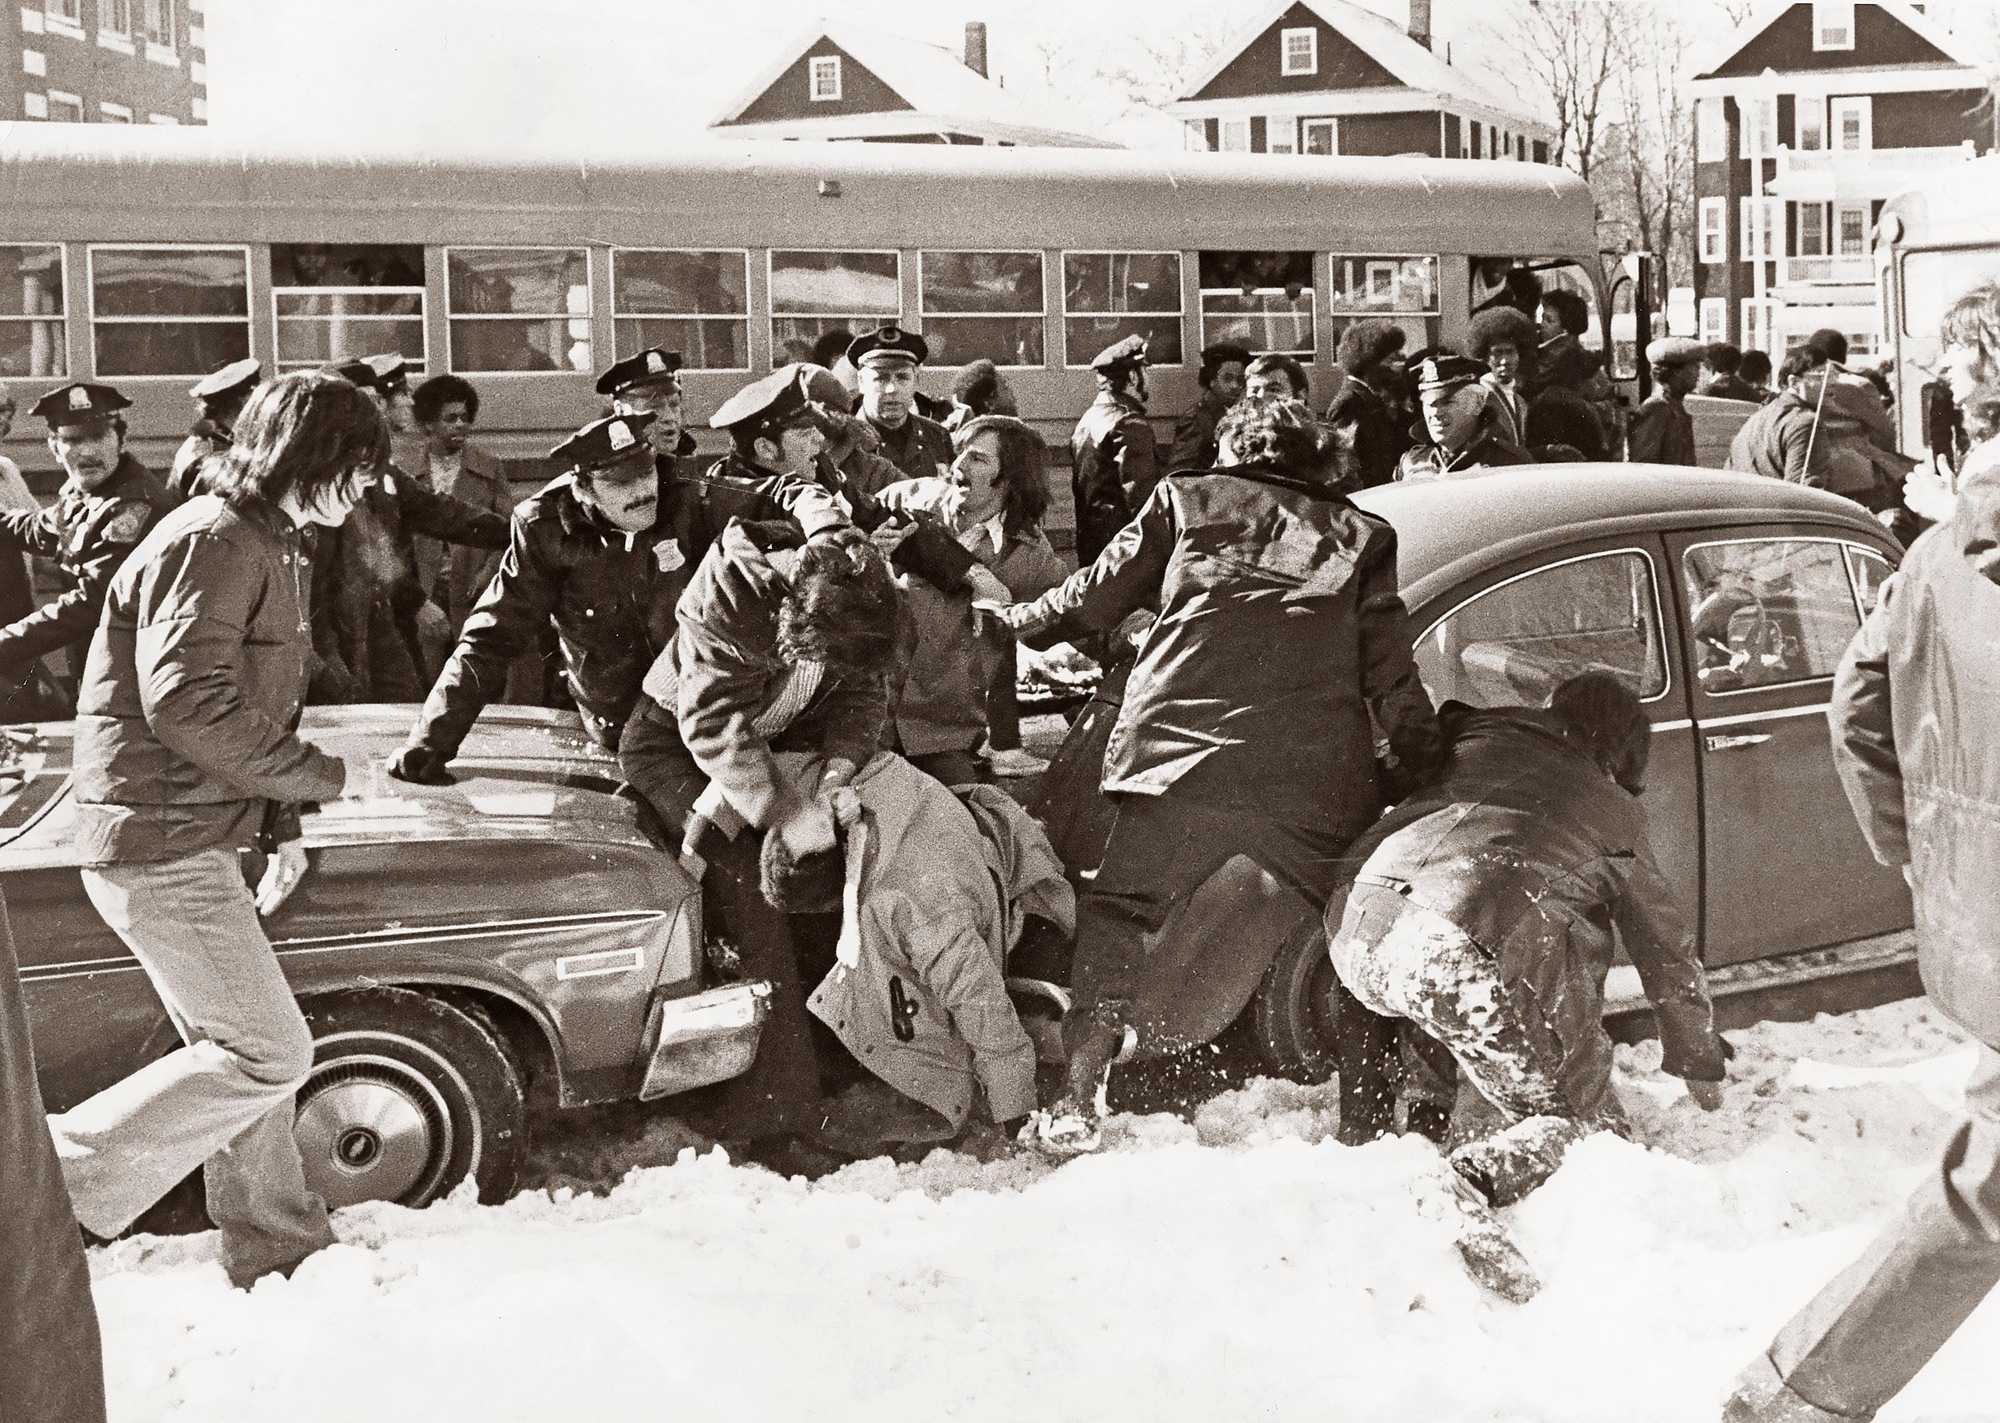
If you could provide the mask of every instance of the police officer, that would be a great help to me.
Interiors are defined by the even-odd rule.
[[[1422,416],[1410,432],[1420,442],[1400,458],[1396,474],[1397,480],[1422,480],[1479,467],[1520,465],[1532,462],[1530,455],[1501,434],[1504,417],[1483,381],[1490,369],[1483,362],[1448,353],[1430,355],[1418,366],[1417,387]]]
[[[863,416],[880,440],[879,452],[909,478],[943,475],[955,458],[948,432],[940,424],[915,412],[918,369],[928,357],[928,346],[921,336],[891,324],[857,336],[847,349],[847,358],[855,366]]]
[[[1655,388],[1634,414],[1628,433],[1628,461],[1695,465],[1696,451],[1692,418],[1682,402],[1698,383],[1704,346],[1686,337],[1666,337],[1653,340],[1645,350]]]
[[[390,352],[371,355],[361,359],[372,371],[372,383],[358,382],[375,393],[391,432],[392,464],[406,472],[421,471],[425,464],[425,439],[416,422],[408,361],[401,353]]]
[[[197,404],[198,416],[175,456],[168,484],[183,501],[201,492],[201,466],[208,458],[227,452],[235,419],[261,380],[261,366],[255,360],[246,358],[220,367],[196,383],[188,392]]]
[[[809,384],[815,373],[836,386],[821,368],[795,363],[786,365],[736,391],[710,418],[710,427],[728,432],[731,451],[696,475],[681,465],[679,477],[694,508],[690,515],[690,560],[698,562],[733,517],[755,522],[788,517],[809,533],[852,522],[852,511],[819,477],[825,427],[835,414],[816,401]]]
[[[1073,468],[1072,485],[1076,522],[1077,553],[1080,564],[1089,565],[1146,501],[1159,479],[1155,434],[1146,418],[1146,339],[1133,334],[1100,351],[1090,364],[1099,386],[1096,398],[1079,419],[1072,437]]]
[[[623,414],[651,413],[655,418],[648,427],[649,443],[660,461],[663,473],[670,473],[673,460],[694,457],[697,444],[684,427],[684,397],[678,373],[685,363],[681,354],[651,347],[615,362],[601,374],[594,385],[597,393],[610,399],[612,413]]]
[[[113,574],[160,516],[181,502],[125,448],[126,424],[121,413],[131,402],[113,386],[77,381],[47,393],[31,411],[49,424],[48,448],[68,476],[53,507],[38,511],[0,511],[0,551],[24,552],[55,561],[74,583],[61,597],[0,629],[0,683],[9,694],[33,677],[37,658],[61,648],[85,645],[96,626]]]

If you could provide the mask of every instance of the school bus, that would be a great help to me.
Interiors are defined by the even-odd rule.
[[[1597,316],[1587,340],[1601,349],[1611,313],[1588,189],[1574,176],[1544,165],[1437,160],[781,143],[561,155],[477,150],[449,154],[233,139],[210,130],[0,123],[0,375],[23,405],[66,378],[110,381],[132,398],[131,433],[139,456],[161,466],[192,415],[185,388],[202,373],[248,354],[272,372],[312,367],[335,357],[399,350],[424,372],[454,371],[472,380],[483,396],[479,438],[531,479],[549,445],[600,410],[592,377],[615,357],[652,343],[683,352],[690,419],[712,449],[704,417],[747,379],[806,353],[820,333],[894,321],[924,334],[933,353],[924,388],[943,394],[954,366],[983,355],[1004,365],[1026,415],[1060,446],[1093,391],[1090,356],[1129,331],[1151,338],[1153,415],[1168,420],[1194,403],[1199,349],[1221,338],[1296,355],[1309,366],[1318,403],[1332,396],[1339,330],[1363,316],[1388,317],[1409,331],[1409,349],[1461,340],[1473,306],[1532,268],[1538,281],[1584,292]],[[25,418],[1,450],[46,477],[52,462]]]

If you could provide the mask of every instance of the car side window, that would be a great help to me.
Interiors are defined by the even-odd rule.
[[[1665,693],[1668,679],[1659,603],[1651,559],[1639,550],[1614,550],[1565,560],[1524,573],[1485,590],[1450,611],[1427,630],[1414,651],[1420,677],[1436,701],[1457,700],[1476,706],[1541,703],[1566,678],[1590,669],[1606,669],[1623,678],[1644,701]]]
[[[1774,538],[1737,540],[1695,545],[1685,551],[1684,564],[1697,682],[1709,694],[1723,694],[1831,677],[1859,626],[1855,589],[1850,582],[1844,545],[1828,540]]]
[[[1846,545],[1846,554],[1856,600],[1864,618],[1873,612],[1883,585],[1895,571],[1888,559],[1875,550],[1856,545]]]

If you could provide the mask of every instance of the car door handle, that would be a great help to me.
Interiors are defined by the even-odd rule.
[[[1707,749],[1713,751],[1744,748],[1759,745],[1771,739],[1771,733],[1753,733],[1751,734],[1729,735],[1722,734],[1705,736],[1704,743]]]

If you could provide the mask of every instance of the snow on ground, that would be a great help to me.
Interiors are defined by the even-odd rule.
[[[1708,1117],[1658,1067],[1658,1044],[1619,1049],[1620,1086],[1643,1145],[1602,1138],[1579,1145],[1546,1188],[1506,1214],[1548,1287],[1522,1308],[1480,1294],[1458,1268],[1444,1223],[1419,1211],[1412,1191],[1438,1159],[1411,1137],[1348,1150],[1332,1142],[1333,1090],[1260,1080],[1181,1117],[1118,1117],[1108,1153],[1055,1168],[1028,1157],[984,1163],[939,1151],[917,1166],[862,1162],[812,1185],[688,1150],[672,1165],[635,1168],[609,1193],[533,1192],[492,1208],[451,1200],[421,1212],[365,1206],[335,1218],[345,1243],[246,1294],[228,1288],[208,1236],[130,1239],[92,1253],[115,1419],[197,1423],[711,1418],[1244,1420],[1296,1416],[1350,1420],[1713,1420],[1733,1374],[1806,1296],[1864,1245],[1926,1169],[1960,1103],[1971,1047],[1921,1001],[1739,1032],[1727,1107]],[[2000,1355],[2000,1306],[1989,1302],[1883,1421],[2000,1419],[1990,1360]]]

